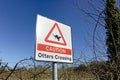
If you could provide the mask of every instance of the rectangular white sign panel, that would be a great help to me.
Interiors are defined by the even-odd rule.
[[[38,60],[49,61],[56,62],[60,62],[73,63],[72,48],[71,33],[71,27],[61,23],[54,20],[49,19],[40,15],[37,15],[36,31],[36,46],[35,59]]]

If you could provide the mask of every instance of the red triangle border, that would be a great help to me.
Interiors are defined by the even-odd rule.
[[[54,23],[53,27],[51,29],[47,35],[45,39],[46,42],[48,42],[56,44],[62,45],[66,46],[67,45],[65,40],[59,27],[57,23]],[[60,34],[62,39],[63,39],[63,43],[54,41],[48,39],[55,27],[57,27],[58,30]]]

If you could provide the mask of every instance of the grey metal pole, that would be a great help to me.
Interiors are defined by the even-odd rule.
[[[53,74],[52,73],[53,76],[53,80],[58,80],[57,73],[57,63],[55,62],[52,63],[53,68],[53,72],[52,70]]]

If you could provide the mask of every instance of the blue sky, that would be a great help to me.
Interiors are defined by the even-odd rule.
[[[72,30],[72,40],[74,56],[76,57],[78,56],[84,58],[86,57],[89,58],[92,56],[93,56],[91,48],[92,39],[92,35],[93,27],[95,24],[91,19],[79,10],[74,6],[72,0],[0,0],[0,60],[1,58],[3,62],[8,62],[10,65],[15,63],[22,59],[32,57],[34,56],[35,44],[35,34],[36,22],[36,18],[37,14],[39,14],[49,18],[71,26]],[[89,10],[88,6],[84,0],[83,0],[81,1],[80,2],[80,6],[84,7],[86,9],[88,8]]]

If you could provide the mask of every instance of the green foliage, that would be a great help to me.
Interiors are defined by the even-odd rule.
[[[107,0],[106,7],[106,36],[107,34],[106,43],[108,49],[107,50],[108,57],[110,61],[115,61],[117,64],[118,61],[116,60],[119,60],[120,50],[120,11],[116,6],[116,1],[114,0]]]
[[[109,68],[108,72],[112,74],[113,78],[109,79],[112,80],[117,80],[120,78],[118,77],[120,73],[119,74],[120,70],[119,68],[120,66],[120,11],[117,7],[116,4],[116,0],[107,0],[106,7],[106,20],[105,18],[106,24],[106,33],[107,37],[106,38],[107,52],[109,61],[109,65],[108,70]]]

